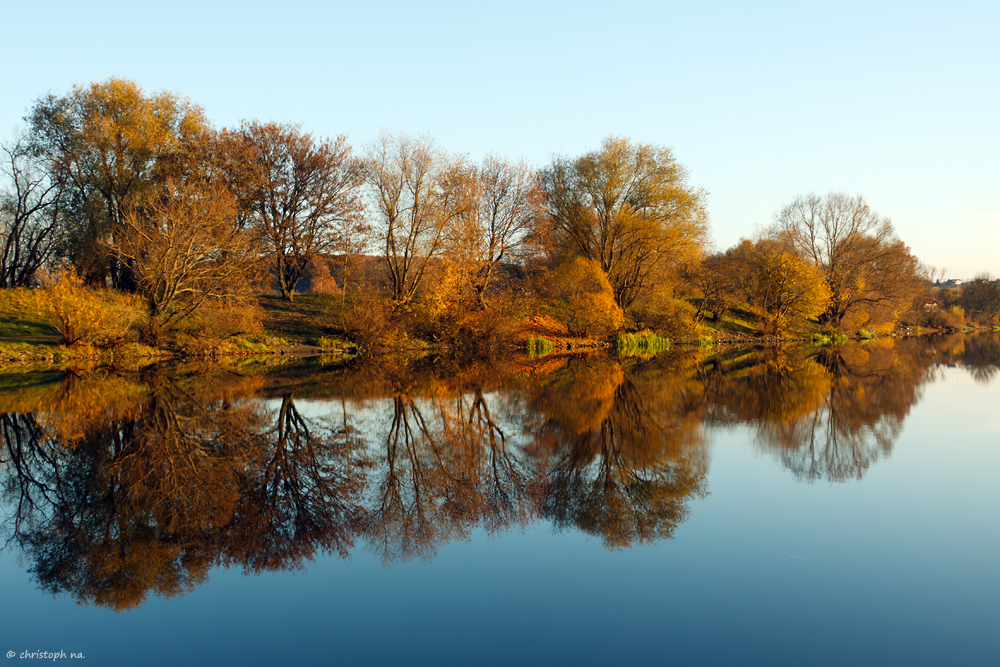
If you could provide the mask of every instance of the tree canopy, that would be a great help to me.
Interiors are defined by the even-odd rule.
[[[710,254],[706,190],[695,185],[670,148],[610,134],[593,151],[554,159],[542,169],[491,154],[479,161],[447,152],[430,138],[384,131],[356,157],[345,136],[318,138],[296,124],[245,120],[236,128],[213,129],[199,106],[171,91],[148,93],[132,80],[112,78],[39,98],[28,110],[26,133],[3,145],[0,172],[0,288],[52,284],[45,276],[69,271],[91,287],[109,287],[146,296],[151,316],[183,319],[204,300],[175,285],[185,298],[161,300],[174,289],[151,288],[151,282],[179,280],[188,267],[167,277],[159,268],[197,256],[204,286],[270,264],[254,287],[290,301],[297,292],[341,293],[333,334],[382,337],[391,330],[399,340],[456,341],[482,335],[493,341],[523,334],[525,319],[553,314],[572,330],[594,336],[647,328],[683,338],[701,337],[705,325],[735,333],[779,333],[805,317],[822,330],[867,331],[899,322],[952,328],[973,317],[982,325],[998,320],[994,282],[978,279],[963,293],[930,284],[927,271],[894,232],[890,219],[876,213],[862,197],[838,193],[799,196],[779,211],[758,242]],[[747,309],[759,316],[736,322]]]
[[[128,288],[135,286],[130,267],[117,261],[106,249],[113,246],[120,232],[123,215],[136,196],[157,179],[163,159],[182,148],[184,142],[209,128],[202,109],[187,99],[166,91],[148,96],[134,80],[111,78],[103,82],[74,86],[70,93],[62,96],[50,94],[39,99],[29,111],[30,135],[33,150],[47,161],[50,175],[66,188],[66,242],[62,250],[90,283]]]
[[[687,171],[675,158],[670,149],[651,144],[634,144],[627,138],[608,136],[600,148],[574,159],[559,158],[541,172],[551,233],[563,251],[598,262],[613,287],[616,302],[623,308],[630,306],[658,272],[676,266],[683,260],[701,254],[707,235],[706,191],[689,185]]]
[[[820,316],[821,322],[839,327],[848,314],[863,307],[890,306],[901,308],[908,305],[913,296],[912,284],[918,263],[896,236],[889,219],[875,213],[861,195],[853,197],[842,193],[832,193],[823,198],[811,194],[798,197],[776,215],[775,227],[797,251],[821,271],[830,294],[826,308]]]
[[[248,154],[250,182],[245,187],[244,204],[275,263],[275,274],[283,298],[290,300],[299,281],[305,276],[310,263],[317,255],[334,250],[338,228],[353,226],[361,211],[361,165],[352,155],[345,136],[332,140],[317,140],[294,125],[246,121],[240,130],[239,137]]]

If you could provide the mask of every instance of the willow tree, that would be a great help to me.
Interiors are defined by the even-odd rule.
[[[638,298],[658,274],[675,267],[682,261],[700,254],[707,236],[706,192],[689,185],[687,171],[675,158],[670,149],[652,144],[634,144],[627,138],[608,136],[599,149],[574,159],[558,158],[541,173],[548,216],[547,231],[561,250],[595,261],[607,275],[619,305],[625,309]]]
[[[181,149],[187,139],[206,130],[207,122],[200,107],[172,92],[146,94],[138,84],[128,79],[111,78],[103,82],[76,86],[65,96],[50,94],[39,99],[27,115],[32,151],[44,160],[50,178],[64,186],[63,209],[66,241],[64,252],[88,282],[130,288],[136,287],[131,267],[118,261],[110,251],[122,229],[123,216],[139,195],[157,180],[164,159]]]

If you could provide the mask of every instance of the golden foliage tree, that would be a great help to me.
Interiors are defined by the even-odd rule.
[[[567,327],[571,334],[584,337],[592,335],[599,336],[607,335],[619,329],[624,321],[624,312],[615,299],[613,288],[605,274],[597,262],[579,256],[568,260],[552,273],[552,290],[557,300],[555,314]]]
[[[788,245],[771,239],[762,239],[753,244],[745,258],[743,283],[748,302],[760,313],[764,334],[778,335],[786,331],[795,320],[815,317],[828,308],[830,292],[824,284],[822,275],[818,269],[796,255]]]
[[[798,197],[776,215],[775,230],[794,246],[795,250],[819,269],[830,292],[828,305],[819,317],[822,323],[840,327],[847,315],[862,308],[889,307],[892,317],[910,303],[918,287],[917,262],[895,235],[890,220],[875,213],[861,196],[852,197],[844,193],[832,193],[823,198],[811,194]]]
[[[651,144],[634,144],[627,138],[608,136],[599,149],[572,160],[561,158],[541,172],[548,213],[547,230],[564,250],[596,262],[607,275],[617,303],[627,309],[657,274],[701,252],[707,232],[706,192],[689,185],[687,172],[669,149]]]
[[[38,100],[28,114],[32,148],[47,161],[50,176],[68,188],[65,206],[66,238],[65,253],[88,283],[134,288],[130,267],[117,261],[107,250],[115,244],[126,211],[140,193],[157,179],[162,159],[179,150],[186,139],[205,130],[207,125],[202,109],[185,98],[165,91],[148,96],[134,80],[111,78],[103,82],[75,86],[68,94],[61,96],[50,94]]]

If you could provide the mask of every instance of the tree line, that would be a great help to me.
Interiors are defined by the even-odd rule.
[[[200,106],[172,92],[148,94],[132,81],[114,78],[39,98],[28,110],[26,130],[3,146],[3,185],[0,224],[0,287],[31,287],[67,270],[89,286],[140,295],[145,312],[142,336],[155,345],[199,309],[249,307],[255,294],[272,288],[289,301],[306,280],[318,282],[324,265],[344,298],[343,330],[361,335],[422,314],[433,330],[442,321],[481,324],[513,299],[532,301],[575,336],[599,336],[626,327],[689,331],[704,322],[721,323],[728,313],[753,317],[763,333],[780,334],[805,319],[835,330],[896,324],[924,297],[929,273],[896,235],[889,220],[875,213],[859,195],[800,196],[779,212],[768,229],[724,252],[709,252],[707,192],[691,184],[689,174],[670,149],[609,135],[599,148],[577,157],[557,157],[542,169],[492,154],[478,162],[446,152],[429,137],[384,132],[356,152],[344,136],[322,139],[293,124],[245,120],[236,128],[214,129]],[[977,312],[996,321],[1000,294],[979,295]]]

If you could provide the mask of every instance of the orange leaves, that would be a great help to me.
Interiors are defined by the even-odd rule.
[[[62,337],[63,343],[69,346],[92,344],[99,346],[111,346],[124,341],[129,335],[133,325],[141,319],[141,311],[134,297],[128,295],[86,288],[75,271],[63,269],[43,278],[43,286],[35,292],[39,313],[50,321]]]
[[[744,285],[749,300],[760,313],[764,322],[764,334],[777,335],[785,331],[793,320],[814,317],[824,311],[829,302],[830,294],[818,269],[806,261],[796,256],[791,249],[778,241],[765,238],[755,242],[743,258],[746,274]]]
[[[601,148],[573,160],[559,159],[541,173],[551,230],[563,250],[597,261],[611,283],[617,304],[628,308],[665,271],[680,261],[698,256],[702,251],[707,233],[706,192],[688,185],[686,169],[678,163],[669,149],[651,144],[634,144],[626,138],[610,136],[605,139]]]
[[[624,321],[624,312],[615,300],[614,292],[606,274],[602,271],[597,262],[578,257],[565,262],[552,273],[552,290],[559,301],[553,307],[555,316],[566,325],[571,334],[585,337],[590,335],[605,336],[619,329]]]

